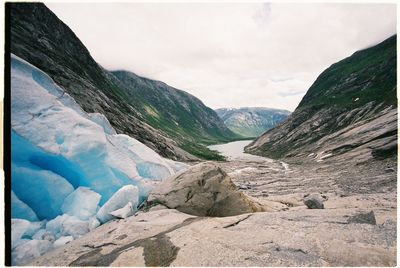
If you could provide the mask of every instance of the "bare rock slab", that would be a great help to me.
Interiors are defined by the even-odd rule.
[[[217,164],[210,162],[206,162],[194,166],[186,171],[168,179],[163,182],[150,193],[146,205],[148,207],[160,204],[170,208],[176,209],[185,213],[198,216],[212,216],[221,217],[237,215],[247,213],[264,211],[262,206],[243,193],[239,191],[226,172],[221,169]]]
[[[375,215],[373,211],[371,211],[367,213],[360,213],[350,217],[347,221],[349,223],[354,223],[367,224],[376,225],[376,220]]]

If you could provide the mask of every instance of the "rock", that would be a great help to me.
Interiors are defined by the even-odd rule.
[[[176,209],[182,212],[198,216],[231,216],[246,213],[263,211],[262,206],[239,191],[228,175],[219,167],[215,163],[208,162],[195,165],[185,172],[179,174],[164,181],[150,193],[146,205],[148,207],[159,204]]]
[[[395,169],[390,167],[386,167],[388,168],[385,168],[385,172],[388,173],[395,172]]]
[[[307,195],[307,196],[304,200],[304,204],[310,209],[324,209],[323,198],[320,194],[309,194],[311,195]]]
[[[247,185],[240,185],[237,187],[241,190],[246,190],[251,189],[251,187]]]
[[[166,206],[161,205],[157,205],[152,207],[148,210],[150,211],[154,211],[168,209]]]
[[[347,222],[350,223],[354,223],[367,224],[376,225],[376,221],[375,216],[373,211],[371,211],[367,213],[360,213],[355,215],[348,218]]]
[[[30,263],[29,266],[118,266],[130,267],[134,266],[173,267],[260,267],[284,267],[371,266],[396,266],[396,223],[379,226],[348,224],[349,225],[337,224],[345,221],[348,209],[304,210],[280,212],[265,212],[227,217],[194,217],[173,209],[165,209],[141,214],[122,221],[111,221],[67,245],[49,252]],[[394,214],[391,219],[397,220]]]

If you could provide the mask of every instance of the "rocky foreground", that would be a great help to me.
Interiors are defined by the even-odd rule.
[[[361,165],[342,164],[338,165],[333,162],[324,162],[299,165],[264,159],[258,161],[234,161],[216,164],[208,162],[198,165],[164,183],[180,185],[182,177],[192,182],[183,187],[164,193],[164,197],[160,199],[160,190],[134,217],[108,222],[77,240],[44,255],[33,261],[29,265],[72,266],[396,266],[396,180],[397,172],[396,161],[377,162]],[[262,212],[254,212],[225,217],[217,217],[192,215],[181,212],[183,207],[192,214],[197,214],[187,209],[188,204],[219,206],[221,202],[234,210],[244,203],[229,201],[219,197],[230,191],[236,195],[239,190],[245,194],[238,199],[262,206]],[[310,195],[319,195],[325,209],[308,209],[304,202]],[[214,198],[207,202],[203,199],[210,192],[203,189],[212,190]],[[228,189],[217,185],[217,180],[228,185]],[[230,188],[230,180],[239,188]],[[192,190],[188,196],[185,187]],[[178,201],[172,204],[171,197]]]

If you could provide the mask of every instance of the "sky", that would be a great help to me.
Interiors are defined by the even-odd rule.
[[[46,3],[48,7],[65,23],[70,27],[88,49],[95,60],[108,70],[127,70],[148,78],[162,81],[174,87],[188,92],[202,100],[210,108],[236,107],[265,107],[294,110],[304,95],[320,73],[334,63],[350,55],[356,51],[376,44],[396,33],[396,4],[302,3],[295,4],[283,3]]]

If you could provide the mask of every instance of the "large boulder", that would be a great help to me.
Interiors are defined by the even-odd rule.
[[[316,193],[314,193],[305,197],[304,202],[305,205],[310,209],[324,209],[324,205],[323,203],[324,199],[323,198],[320,194]]]
[[[164,181],[150,193],[146,203],[146,208],[160,204],[170,208],[176,209],[182,212],[198,216],[213,216],[220,217],[237,215],[247,213],[263,211],[262,206],[238,190],[230,178],[216,163],[206,162],[194,166],[184,172],[169,178]]]

